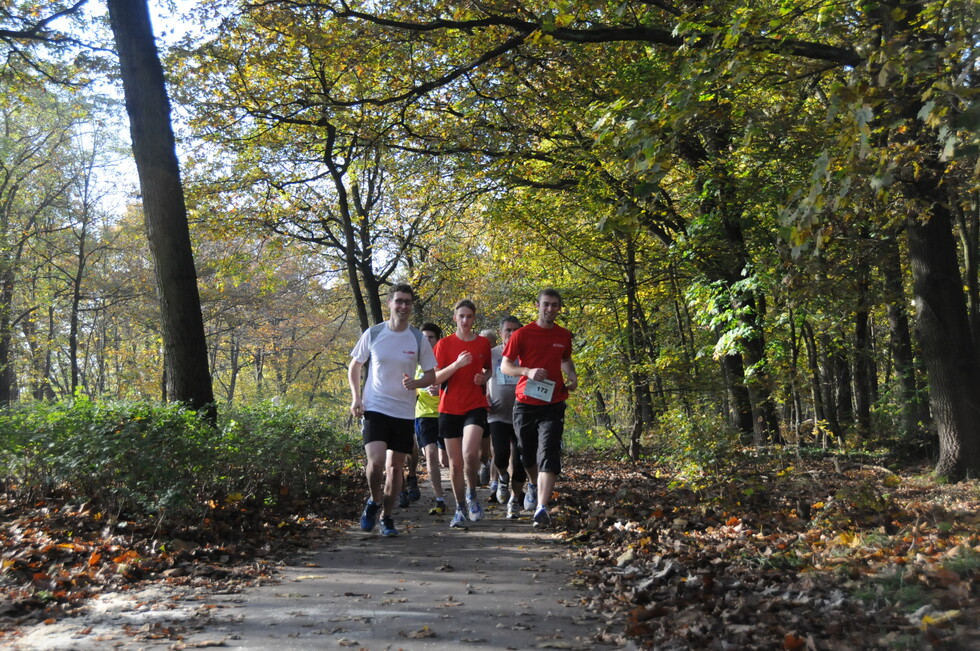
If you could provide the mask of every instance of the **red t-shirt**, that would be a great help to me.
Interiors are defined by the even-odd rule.
[[[572,333],[568,330],[556,325],[550,328],[542,328],[535,321],[522,327],[512,334],[503,351],[503,356],[520,366],[531,368],[545,368],[549,379],[556,382],[551,401],[547,402],[525,395],[524,389],[528,379],[525,375],[520,377],[516,391],[517,402],[535,405],[552,404],[566,400],[569,394],[565,385],[561,367],[562,361],[571,359]]]
[[[475,374],[480,373],[491,367],[491,347],[488,338],[478,336],[472,341],[464,342],[454,333],[438,341],[434,350],[438,368],[445,368],[454,363],[462,352],[469,351],[473,357],[470,364],[458,370],[443,384],[440,393],[439,412],[462,416],[473,409],[490,407],[485,392],[485,386],[474,383],[473,379]]]

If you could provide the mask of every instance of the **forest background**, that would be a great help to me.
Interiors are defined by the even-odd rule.
[[[105,7],[95,2],[5,3],[0,12],[4,91],[0,105],[0,399],[21,425],[7,449],[18,459],[60,403],[95,412],[114,401],[176,400],[194,407],[216,403],[225,433],[249,420],[234,409],[257,410],[312,408],[332,432],[349,432],[346,363],[359,332],[384,318],[383,295],[390,282],[410,282],[417,290],[415,322],[433,321],[451,330],[451,305],[463,297],[475,299],[484,328],[510,313],[528,322],[539,287],[556,286],[564,295],[563,324],[574,332],[582,388],[570,403],[569,430],[574,444],[615,449],[634,461],[656,457],[707,467],[737,450],[801,443],[842,451],[884,451],[932,461],[940,480],[967,480],[980,472],[980,262],[980,107],[976,100],[978,8],[973,2],[513,2],[237,2],[209,0],[181,5],[161,54],[171,106],[163,95],[167,129],[141,130],[136,99],[152,96],[145,58],[127,70],[126,39],[158,50],[121,11],[144,3],[110,0]],[[122,107],[108,85],[123,81],[143,193],[118,209],[112,200],[132,177],[117,167],[129,144],[118,135]],[[139,152],[174,124],[177,140],[157,143],[175,159],[169,186],[151,186],[146,168],[165,158]],[[186,227],[193,259],[159,245]],[[143,417],[132,407],[104,407],[123,430]],[[171,303],[167,267],[193,286]]]
[[[407,280],[417,288],[416,322],[432,320],[451,330],[451,305],[462,296],[476,298],[486,328],[512,312],[528,322],[538,287],[560,287],[586,389],[574,401],[574,422],[594,438],[616,438],[636,459],[646,438],[686,422],[762,445],[794,438],[801,424],[841,445],[916,443],[941,452],[938,473],[957,480],[979,468],[975,334],[980,326],[977,187],[976,6],[953,2],[688,7],[646,2],[439,5],[369,3],[361,14],[353,4],[200,2],[185,5],[164,57],[179,130],[183,178],[214,396],[224,404],[269,399],[345,412],[345,363],[358,332],[383,319],[382,298],[388,283]],[[103,8],[80,3],[30,11],[27,3],[5,9],[6,39],[0,334],[0,399],[7,402],[83,395],[120,398],[167,397],[160,312],[139,201],[111,207],[129,178],[120,172],[119,106],[105,85],[119,79]]]

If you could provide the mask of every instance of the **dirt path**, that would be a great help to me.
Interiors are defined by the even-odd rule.
[[[35,627],[10,646],[17,649],[192,648],[215,646],[232,649],[438,649],[517,649],[536,648],[593,649],[605,619],[582,608],[580,589],[574,586],[575,570],[548,533],[533,530],[527,513],[519,520],[506,520],[503,508],[487,507],[487,517],[462,529],[449,529],[449,515],[429,516],[430,497],[424,493],[421,501],[395,513],[400,536],[382,539],[376,531],[367,535],[356,526],[345,531],[333,545],[298,558],[282,570],[281,583],[252,588],[238,594],[176,593],[163,584],[139,592],[105,596],[95,601],[84,616]]]

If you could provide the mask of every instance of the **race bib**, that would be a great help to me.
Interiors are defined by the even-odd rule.
[[[495,370],[496,374],[496,383],[501,386],[506,385],[515,385],[519,382],[519,378],[512,376],[506,374],[502,372],[501,367],[498,365]]]
[[[538,381],[528,379],[525,385],[524,390],[525,397],[529,397],[537,399],[544,402],[551,402],[556,383],[550,380]]]

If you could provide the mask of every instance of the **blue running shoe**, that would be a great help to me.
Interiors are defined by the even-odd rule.
[[[393,523],[392,518],[388,516],[384,516],[381,520],[381,535],[385,537],[393,537],[398,536],[398,532]]]
[[[466,519],[466,517],[464,513],[461,509],[457,509],[451,521],[450,526],[452,528],[459,528],[464,526]]]
[[[369,498],[362,514],[360,521],[360,525],[363,531],[369,532],[373,530],[377,520],[378,513],[380,509],[380,505],[375,503]]]

